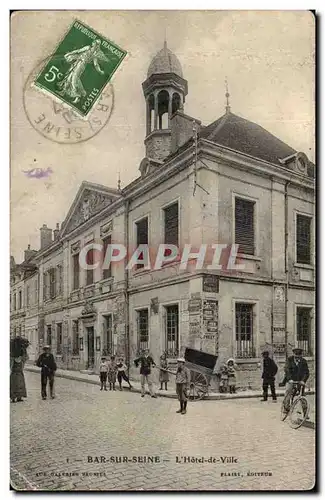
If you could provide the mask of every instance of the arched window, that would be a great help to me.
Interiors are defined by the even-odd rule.
[[[148,108],[147,109],[148,115],[147,130],[147,134],[148,134],[154,130],[155,121],[154,120],[154,96],[155,95],[151,94],[148,99],[148,105],[147,103]]]
[[[178,110],[181,108],[181,98],[179,94],[178,93],[174,93],[172,99],[172,114],[173,114]]]
[[[159,92],[158,97],[158,129],[167,129],[169,125],[168,120],[169,95],[169,94],[166,90],[163,90]]]

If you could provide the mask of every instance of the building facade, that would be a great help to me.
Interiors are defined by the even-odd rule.
[[[143,88],[146,110],[145,156],[139,167],[141,176],[120,191],[87,182],[82,184],[65,220],[54,232],[45,225],[40,229],[41,249],[33,254],[32,262],[34,267],[29,276],[16,272],[11,287],[11,329],[13,335],[21,330],[30,340],[35,357],[44,343],[51,344],[60,368],[97,371],[101,355],[113,353],[124,356],[129,361],[131,377],[139,377],[131,362],[141,349],[148,347],[156,360],[166,350],[170,364],[189,347],[216,354],[219,362],[234,356],[239,368],[237,385],[248,388],[259,387],[261,350],[268,347],[281,367],[293,346],[301,346],[312,368],[311,385],[313,381],[315,346],[315,263],[314,166],[303,153],[297,152],[261,127],[232,113],[228,104],[224,116],[204,127],[199,120],[185,114],[185,98],[189,90],[179,60],[165,45],[151,62]],[[100,243],[105,252],[93,250],[87,253],[87,264],[98,263],[112,244],[122,244],[127,250],[125,261],[112,262],[110,268],[82,269],[79,259],[80,253],[88,243]],[[153,269],[161,244],[174,245],[178,249],[173,260],[168,261],[168,251],[163,256],[166,261],[160,268]],[[193,255],[189,265],[181,265],[186,252],[197,252],[204,244],[207,248],[206,258],[210,265],[197,266],[197,259]],[[132,267],[125,264],[140,244],[149,247],[149,252],[142,251],[143,263]],[[219,263],[211,265],[212,245],[222,245]],[[20,303],[20,290],[26,301]],[[238,254],[232,254],[235,243]]]

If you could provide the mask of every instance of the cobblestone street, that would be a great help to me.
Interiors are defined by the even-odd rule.
[[[41,490],[220,490],[266,489],[279,490],[291,489],[307,490],[313,487],[315,471],[315,432],[310,428],[291,429],[288,423],[280,421],[280,400],[275,404],[271,402],[262,403],[257,399],[241,399],[230,401],[205,401],[189,404],[187,415],[175,414],[178,407],[177,401],[165,398],[143,398],[126,390],[122,392],[101,392],[98,386],[60,378],[56,379],[56,399],[43,401],[40,397],[40,378],[38,374],[25,372],[28,399],[22,403],[11,404],[11,482],[14,489]],[[140,463],[145,457],[157,457],[155,463]],[[269,473],[270,475],[250,475],[256,473]],[[203,457],[203,463],[193,461]],[[188,457],[192,457],[193,462],[187,463]]]

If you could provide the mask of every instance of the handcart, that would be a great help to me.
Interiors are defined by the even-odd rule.
[[[185,361],[185,365],[190,371],[191,379],[188,398],[193,401],[202,399],[208,396],[210,382],[217,360],[217,356],[186,347],[184,357]],[[172,374],[177,375],[173,371],[164,369],[157,366],[157,368]]]

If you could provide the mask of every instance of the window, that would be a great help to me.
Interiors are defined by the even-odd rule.
[[[49,281],[49,285],[50,297],[48,298],[55,298],[56,296],[56,271],[54,268],[50,268],[48,273]]]
[[[30,303],[30,288],[28,285],[26,288],[26,306],[29,307]]]
[[[177,303],[176,305],[165,306],[165,348],[168,357],[173,358],[179,356],[179,311]]]
[[[38,302],[38,283],[39,282],[35,281],[35,293],[34,297],[35,297],[34,303],[37,304]]]
[[[62,323],[58,323],[56,326],[57,330],[57,340],[56,353],[58,354],[62,354]]]
[[[255,357],[255,351],[253,343],[253,304],[243,303],[236,303],[236,347],[237,357],[242,358],[246,358]]]
[[[140,352],[144,349],[150,348],[149,347],[149,314],[148,309],[137,310],[137,337],[138,351]]]
[[[73,320],[72,325],[72,331],[73,337],[72,342],[73,340],[72,349],[72,354],[75,355],[79,355],[79,321],[77,320]]]
[[[109,245],[111,245],[111,237],[110,235],[103,239],[103,264],[105,259],[108,246]],[[111,277],[111,264],[110,267],[106,269],[103,269],[103,274],[102,272],[103,279],[107,279]]]
[[[63,269],[62,265],[58,265],[57,268],[57,291],[58,295],[61,295],[63,290]]]
[[[305,307],[297,307],[296,314],[296,325],[297,339],[298,347],[303,350],[304,355],[312,355],[311,348],[311,308]]]
[[[52,330],[51,325],[47,325],[47,342],[46,342],[50,347],[52,344]]]
[[[169,206],[164,209],[164,244],[170,244],[178,246],[179,242],[178,226],[179,222],[179,216],[178,203],[176,202]]]
[[[255,202],[240,198],[235,198],[235,244],[239,244],[238,252],[244,254],[251,255],[255,255],[255,239],[254,218]]]
[[[311,217],[306,216],[297,214],[296,219],[296,257],[297,263],[308,264],[312,263],[311,262]]]
[[[20,289],[18,297],[18,309],[21,309],[22,307],[22,292]]]
[[[47,272],[43,273],[43,301],[47,300],[47,289],[48,291],[47,284],[47,273],[45,273]]]
[[[111,355],[115,354],[114,351],[113,338],[112,317],[112,315],[106,315],[108,316],[104,316],[103,333],[103,355]]]
[[[94,269],[87,269],[86,272],[86,286],[94,283]],[[87,265],[93,265],[94,263],[94,249],[92,248],[90,248],[87,253],[86,257],[86,261]]]
[[[74,254],[73,257],[73,290],[75,290],[79,289],[80,285],[80,278],[79,259],[79,254]]]
[[[16,308],[16,293],[14,293],[13,296],[13,309],[15,312]]]
[[[136,223],[136,231],[137,247],[144,244],[148,245],[148,218],[145,218],[140,221]],[[143,252],[138,256],[138,260],[144,260]],[[136,268],[138,269],[143,268],[145,264],[137,264]]]

